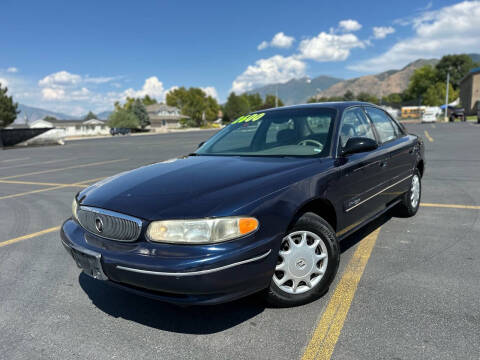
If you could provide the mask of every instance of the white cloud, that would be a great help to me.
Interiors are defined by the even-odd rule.
[[[395,32],[395,30],[393,27],[389,26],[387,27],[373,27],[373,35],[375,39],[384,39],[386,36]]]
[[[120,77],[88,77],[88,76],[83,79],[83,80],[85,83],[89,83],[100,84],[111,82],[118,79]]]
[[[212,86],[209,86],[201,88],[207,95],[207,96],[211,96],[213,98],[218,100],[218,94],[216,88]]]
[[[82,78],[80,75],[72,74],[66,71],[60,71],[49,75],[38,81],[39,86],[44,87],[57,87],[72,86],[77,84],[81,82]]]
[[[65,99],[65,90],[62,88],[52,88],[46,87],[41,90],[42,96],[45,100],[60,100]]]
[[[155,76],[151,76],[145,80],[144,84],[140,90],[135,90],[131,88],[124,91],[124,94],[129,97],[144,97],[146,94],[159,100],[163,100],[166,92],[161,81]]]
[[[257,47],[258,50],[262,50],[270,46],[270,47],[283,48],[285,49],[291,47],[291,46],[295,40],[295,38],[290,36],[285,35],[283,32],[278,32],[280,33],[275,34],[271,41],[270,42],[264,41],[261,42]]]
[[[362,27],[362,26],[358,21],[351,19],[346,19],[348,20],[343,20],[339,22],[339,28],[344,31],[347,32],[352,32],[360,30]]]
[[[435,11],[427,12],[415,18],[410,22],[415,33],[412,37],[400,41],[395,44],[386,52],[378,56],[351,66],[348,69],[365,72],[377,72],[395,68],[400,68],[419,58],[427,58],[440,57],[446,54],[459,53],[468,53],[480,48],[480,21],[480,1],[465,1]]]
[[[284,57],[280,55],[275,55],[275,56],[265,59],[256,60],[255,65],[248,66],[246,70],[234,80],[231,91],[238,93],[242,93],[255,87],[273,83],[285,82],[291,79],[305,76],[306,64],[294,56]]]
[[[321,32],[315,37],[302,40],[299,46],[300,53],[300,57],[304,59],[312,59],[320,62],[333,61],[342,61],[348,58],[350,54],[350,50],[354,48],[365,48],[365,43],[357,38],[357,36],[353,34],[340,34]]]
[[[9,67],[8,69],[7,67],[7,72],[10,73],[16,73],[18,72],[18,68],[14,67]]]
[[[268,47],[269,46],[269,42],[265,41],[262,41],[257,47],[258,50],[262,50]]]

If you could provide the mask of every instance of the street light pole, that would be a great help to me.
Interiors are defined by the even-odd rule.
[[[277,83],[275,90],[275,108],[279,107],[278,106],[278,85]]]
[[[446,89],[445,107],[444,116],[444,121],[447,122],[447,113],[448,107],[449,89],[449,72],[447,72]]]

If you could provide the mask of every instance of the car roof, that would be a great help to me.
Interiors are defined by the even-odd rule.
[[[336,102],[329,102],[313,103],[294,105],[280,107],[260,110],[253,113],[260,112],[266,112],[288,110],[300,109],[323,108],[335,109],[341,111],[347,108],[353,106],[360,106],[358,105],[378,107],[376,105],[367,102],[353,101],[340,101]]]

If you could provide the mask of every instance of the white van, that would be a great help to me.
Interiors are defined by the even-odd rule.
[[[422,123],[431,123],[436,122],[437,118],[438,111],[436,107],[427,107],[424,112],[421,119]]]

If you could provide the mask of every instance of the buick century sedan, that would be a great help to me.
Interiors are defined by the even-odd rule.
[[[414,216],[418,210],[421,194],[421,179],[424,172],[424,146],[421,138],[407,133],[404,127],[381,108],[368,103],[354,102],[339,102],[302,105],[265,110],[239,117],[204,143],[191,155],[146,166],[105,179],[81,191],[75,196],[72,206],[73,216],[65,221],[61,229],[62,243],[80,268],[91,277],[134,293],[177,304],[211,304],[229,301],[258,292],[263,294],[268,302],[277,306],[294,306],[312,301],[326,292],[336,274],[340,259],[339,242],[391,208],[405,216]]]

